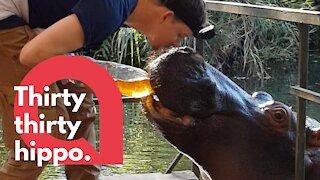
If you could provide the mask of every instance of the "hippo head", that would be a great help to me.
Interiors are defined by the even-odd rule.
[[[147,118],[156,126],[166,139],[180,151],[187,155],[206,170],[214,180],[267,180],[274,179],[278,180],[293,179],[294,174],[295,150],[295,137],[296,117],[290,108],[281,102],[276,102],[267,92],[260,92],[250,95],[228,78],[213,67],[205,62],[202,56],[191,49],[186,47],[172,49],[149,64],[149,72],[151,85],[155,93],[145,99],[144,103]],[[308,141],[308,147],[306,156],[307,178],[320,178],[320,133],[318,124],[311,128],[307,128]]]

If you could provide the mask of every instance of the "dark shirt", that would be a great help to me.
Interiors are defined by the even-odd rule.
[[[29,10],[29,26],[32,28],[46,28],[63,18],[73,13],[77,15],[83,29],[85,37],[84,47],[89,48],[99,44],[122,25],[134,9],[137,3],[137,0],[28,0]],[[8,19],[0,21],[0,27],[7,27],[20,26],[22,25],[21,20],[19,21],[15,18],[10,17]]]

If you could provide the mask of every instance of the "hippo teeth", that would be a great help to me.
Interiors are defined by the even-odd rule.
[[[152,98],[154,98],[152,99],[158,102],[160,101],[157,95],[153,94]]]

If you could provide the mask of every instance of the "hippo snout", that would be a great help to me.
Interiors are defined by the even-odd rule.
[[[296,116],[288,106],[280,102],[274,101],[271,95],[265,92],[257,92],[251,96],[226,76],[204,61],[203,57],[188,47],[181,47],[172,49],[149,64],[150,81],[154,94],[145,98],[144,103],[147,118],[152,122],[169,142],[178,149],[189,156],[200,165],[216,180],[285,180],[294,178],[295,136]],[[320,123],[312,123],[307,130],[307,170],[306,179],[320,179]]]

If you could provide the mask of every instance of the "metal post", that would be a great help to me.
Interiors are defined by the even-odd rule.
[[[295,180],[305,180],[305,162],[304,157],[306,144],[305,140],[306,140],[305,126],[306,114],[306,103],[305,99],[298,97],[297,102],[298,109],[297,113],[298,119],[297,129],[296,144],[296,148],[295,171]],[[298,83],[300,87],[305,88],[307,87],[307,82],[308,76],[307,78],[309,55],[309,25],[300,23],[299,26],[299,39],[300,43],[299,50],[299,72]]]
[[[180,152],[175,158],[168,168],[165,172],[165,174],[170,174],[174,169],[183,156],[182,152],[181,154]]]
[[[196,178],[197,176],[199,180],[201,180],[201,175],[200,168],[194,163],[192,163],[192,171],[196,176]]]
[[[203,40],[200,40],[195,38],[194,41],[194,48],[199,54],[203,56],[204,53]]]

